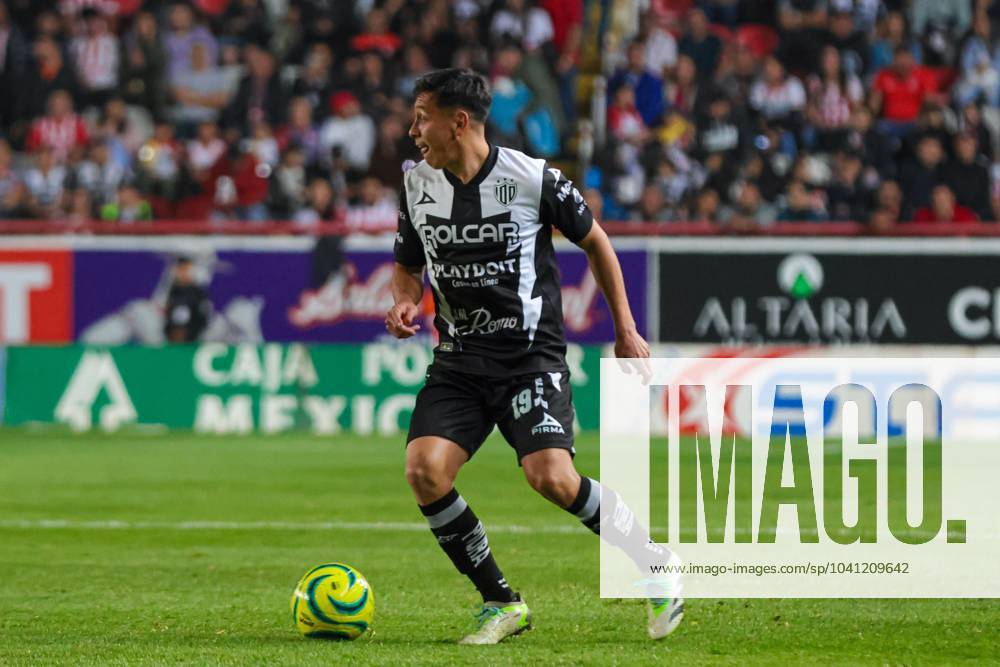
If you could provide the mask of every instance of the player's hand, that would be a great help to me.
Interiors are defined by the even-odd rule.
[[[400,339],[409,338],[416,334],[421,328],[419,324],[415,324],[414,321],[419,315],[419,309],[416,304],[409,302],[403,302],[395,305],[388,311],[385,322],[387,330],[394,336]]]
[[[648,384],[652,378],[652,368],[649,360],[650,354],[650,346],[635,329],[620,332],[616,337],[614,352],[616,357],[621,360],[620,366],[625,373],[636,373],[641,376],[644,384]]]

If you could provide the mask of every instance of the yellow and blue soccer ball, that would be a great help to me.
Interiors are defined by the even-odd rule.
[[[371,586],[362,574],[351,566],[339,563],[330,563],[317,566],[305,574],[299,582],[292,596],[291,609],[296,628],[306,637],[351,640],[356,639],[368,630],[373,620],[375,603]]]

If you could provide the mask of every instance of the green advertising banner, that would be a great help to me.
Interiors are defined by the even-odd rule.
[[[111,431],[130,426],[188,429],[208,433],[235,433],[301,431],[316,433],[394,434],[405,428],[432,356],[430,348],[419,344],[336,345],[264,344],[227,345],[211,344],[158,347],[8,347],[4,425],[61,424],[81,431],[95,428]],[[579,427],[587,431],[598,427],[600,347],[570,346],[568,355]]]

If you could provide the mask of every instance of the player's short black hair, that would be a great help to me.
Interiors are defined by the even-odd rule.
[[[437,105],[443,107],[458,107],[467,111],[473,119],[482,122],[486,120],[492,101],[492,97],[485,79],[471,70],[458,68],[448,68],[430,72],[422,76],[415,82],[414,97],[424,93],[432,94]]]

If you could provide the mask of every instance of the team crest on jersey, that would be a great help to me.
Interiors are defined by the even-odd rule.
[[[517,184],[513,179],[507,178],[499,178],[494,188],[495,197],[500,204],[507,207],[513,202],[517,194]]]

